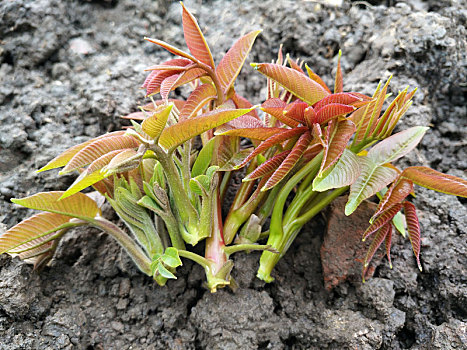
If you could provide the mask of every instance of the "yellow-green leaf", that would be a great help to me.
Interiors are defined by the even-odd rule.
[[[255,108],[251,108],[247,109],[238,109],[230,110],[224,109],[211,111],[196,117],[180,121],[176,124],[164,129],[159,140],[159,144],[167,149],[173,149],[184,142],[194,137],[247,113],[253,110]]]
[[[142,130],[148,135],[154,139],[158,138],[162,132],[166,125],[169,116],[173,107],[173,103],[170,103],[166,106],[160,106],[163,108],[158,109],[149,117],[143,121],[142,126]]]
[[[53,213],[38,213],[13,227],[0,236],[0,254],[6,253],[17,254],[42,246],[56,238],[57,234],[56,232],[65,228],[74,226],[75,225],[69,222],[71,217]]]
[[[20,199],[10,199],[13,203],[21,205],[28,208],[55,213],[90,221],[92,221],[96,215],[100,213],[100,211],[95,201],[94,201],[83,193],[77,193],[62,200],[58,199],[65,193],[62,191],[54,191],[52,192],[44,192]]]

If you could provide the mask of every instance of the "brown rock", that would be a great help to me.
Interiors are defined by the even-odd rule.
[[[342,197],[335,200],[332,204],[328,212],[328,226],[320,252],[324,278],[325,287],[329,290],[335,287],[344,281],[349,280],[360,280],[363,266],[362,263],[372,239],[371,237],[362,243],[362,235],[369,225],[369,220],[375,211],[377,204],[365,200],[351,216],[345,216],[344,209],[347,198]],[[365,277],[368,278],[373,276],[375,269],[380,263],[386,251],[382,247],[375,254]],[[396,237],[393,233],[393,243]]]

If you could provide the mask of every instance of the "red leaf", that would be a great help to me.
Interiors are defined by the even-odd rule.
[[[354,133],[356,129],[354,123],[349,120],[342,120],[337,123],[334,133],[330,135],[332,138],[327,140],[327,147],[325,147],[325,152],[321,166],[320,173],[324,172],[334,164],[335,164],[344,151],[347,146],[348,142]]]
[[[331,94],[317,102],[313,107],[316,111],[320,109],[326,105],[334,103],[346,105],[353,105],[356,103],[365,101],[365,104],[369,97],[365,100],[361,97],[355,95],[355,93],[334,93],[336,94]]]
[[[257,36],[261,31],[257,30],[249,33],[237,40],[234,44],[224,56],[216,69],[216,74],[225,93],[232,87],[235,80],[244,64],[246,58],[250,51]]]
[[[416,184],[432,190],[461,197],[467,197],[467,181],[457,177],[439,172],[430,168],[422,166],[413,166],[405,169],[401,175],[411,180]]]
[[[316,123],[316,115],[315,111],[313,107],[309,106],[304,111],[304,116],[305,124],[309,127],[307,128],[312,129],[314,124]]]
[[[391,235],[392,228],[391,224],[386,224],[379,229],[368,250],[364,261],[364,265],[363,276],[365,276],[366,271],[374,255],[385,239],[388,235]]]
[[[270,174],[274,172],[280,165],[291,151],[287,149],[287,151],[282,152],[269,159],[245,177],[244,181],[250,181]]]
[[[404,204],[404,211],[406,219],[408,233],[409,237],[417,263],[419,270],[422,271],[422,267],[421,266],[419,257],[420,251],[420,228],[415,206],[411,203],[406,201]]]
[[[161,97],[163,100],[167,100],[169,94],[177,82],[180,78],[182,74],[175,74],[163,80],[160,87],[160,91]]]
[[[292,103],[288,105],[285,107],[283,112],[286,117],[289,117],[297,121],[302,124],[305,124],[304,113],[305,109],[309,108],[308,104],[299,100],[297,100]]]
[[[289,129],[279,128],[260,127],[258,128],[246,128],[232,129],[222,132],[216,132],[216,135],[220,135],[235,136],[244,137],[252,139],[264,141],[270,137],[276,135],[281,132]]]
[[[413,190],[413,185],[412,181],[403,178],[399,178],[399,180],[395,181],[393,185],[390,187],[381,200],[378,206],[374,215],[373,214],[372,220],[378,216],[382,212],[388,209],[394,205],[403,201]]]
[[[379,229],[391,221],[394,216],[402,209],[403,205],[399,203],[393,206],[387,210],[381,213],[379,217],[370,225],[364,233],[362,239],[363,241],[369,236],[377,230]]]
[[[262,192],[272,188],[278,184],[281,180],[285,178],[288,173],[292,170],[295,165],[300,159],[312,140],[312,136],[309,132],[305,132],[298,140],[293,148],[279,167],[268,180],[266,184],[262,188]]]
[[[340,60],[341,60],[341,52],[339,49],[337,68],[335,80],[334,93],[342,93],[343,91],[343,78]]]
[[[392,264],[390,252],[391,247],[392,235],[392,229],[391,229],[386,236],[385,241],[385,245],[387,258],[389,262],[390,267],[392,270]]]
[[[283,113],[285,108],[287,105],[285,102],[278,98],[272,98],[265,101],[261,106],[261,108],[264,112],[269,114],[286,125],[292,127],[296,127],[301,123],[287,116]]]
[[[182,19],[185,41],[191,53],[200,61],[204,63],[214,69],[215,67],[211,52],[207,43],[203,35],[195,18],[186,8],[182,2],[182,6],[183,10]]]
[[[253,105],[245,98],[241,96],[236,93],[234,93],[232,97],[232,100],[235,104],[236,108],[239,108],[244,109],[253,107]],[[247,114],[259,119],[256,109],[251,112]]]
[[[324,89],[320,84],[309,78],[305,75],[294,69],[271,63],[263,63],[259,64],[252,64],[254,68],[261,73],[274,80],[286,89],[299,98],[310,105],[312,105],[323,98],[329,95],[329,92]]]
[[[307,127],[299,127],[294,129],[285,129],[280,133],[270,137],[259,145],[237,168],[240,168],[247,164],[252,158],[272,147],[285,141],[298,136],[302,134],[307,131]]]
[[[216,91],[214,87],[210,84],[201,84],[191,93],[180,112],[180,117],[179,115],[180,120],[188,118],[194,117],[203,106],[210,101],[216,98]]]
[[[316,119],[317,123],[322,124],[323,124],[332,119],[338,116],[347,114],[355,110],[353,106],[350,106],[341,104],[333,103],[323,106],[320,110],[316,111]]]
[[[150,42],[162,47],[171,53],[178,56],[183,57],[190,60],[196,63],[196,59],[194,57],[187,53],[163,41],[162,41],[155,39],[145,37],[144,39]]]
[[[321,78],[321,77],[312,71],[312,70],[309,66],[305,64],[306,69],[309,76],[312,80],[317,82],[320,85],[330,94],[331,92],[330,90]]]
[[[144,88],[146,88],[150,80],[162,70],[167,69],[167,67],[171,67],[170,71],[171,70],[174,70],[179,71],[193,62],[189,61],[191,60],[176,58],[165,62],[160,65],[154,66],[149,68],[148,70],[152,70],[148,75],[145,80],[142,86]]]

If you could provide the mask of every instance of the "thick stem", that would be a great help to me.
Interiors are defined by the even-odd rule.
[[[211,235],[206,240],[205,258],[213,263],[212,266],[212,274],[216,275],[219,270],[220,270],[227,260],[227,257],[224,251],[225,243],[224,244],[223,230],[221,208],[221,204],[219,198],[219,193],[216,193],[213,205],[213,223]]]
[[[124,249],[142,272],[149,276],[152,276],[150,265],[151,265],[151,261],[140,247],[123,231],[116,225],[109,221],[101,217],[97,217],[92,221],[90,221],[90,224],[104,231],[113,237]]]
[[[280,241],[276,242],[275,248],[281,253],[279,254],[273,254],[266,251],[262,254],[260,261],[260,266],[257,274],[258,278],[268,282],[275,280],[271,276],[272,270],[283,255],[284,255],[303,226],[328,205],[336,198],[348,190],[348,186],[331,191],[331,192],[321,193],[317,198],[322,199],[314,201],[316,204],[309,209],[302,215],[297,218],[295,217],[290,217],[289,221],[283,223],[283,228],[285,233]]]

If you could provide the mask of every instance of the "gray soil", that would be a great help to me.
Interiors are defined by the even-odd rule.
[[[324,237],[324,215],[309,224],[274,271],[275,281],[269,286],[254,278],[259,254],[236,255],[234,275],[241,287],[236,293],[223,289],[212,295],[202,287],[204,275],[200,267],[186,261],[177,280],[162,288],[140,273],[112,239],[94,229],[74,230],[65,237],[52,264],[38,275],[29,265],[7,256],[0,256],[0,349],[372,349],[467,349],[467,253],[466,201],[418,188],[415,203],[419,209],[423,240],[421,257],[423,272],[418,271],[408,240],[400,240],[392,249],[394,269],[390,270],[385,259],[365,285],[357,280],[345,281],[331,291],[325,290],[319,250]],[[179,2],[141,0],[83,1],[41,0],[4,0],[0,2],[0,220],[7,229],[32,213],[13,205],[8,200],[47,190],[64,190],[73,180],[73,176],[58,177],[56,171],[37,174],[33,171],[70,146],[121,126],[120,116],[137,110],[137,105],[144,102],[142,91],[138,89],[145,77],[144,68],[171,57],[167,52],[141,40],[145,35],[183,46]],[[425,1],[374,1],[325,5],[332,1],[186,1],[186,5],[198,17],[217,62],[237,37],[256,28],[264,29],[249,57],[253,61],[271,61],[282,42],[286,53],[302,58],[330,83],[338,49],[342,49],[346,90],[372,93],[379,80],[393,74],[391,89],[394,94],[407,85],[419,87],[414,104],[403,122],[404,126],[425,125],[432,127],[416,151],[411,153],[400,165],[424,165],[465,178],[467,163],[466,145],[467,85],[466,32],[467,6],[462,0]],[[265,79],[246,65],[236,89],[257,104],[264,95]]]

